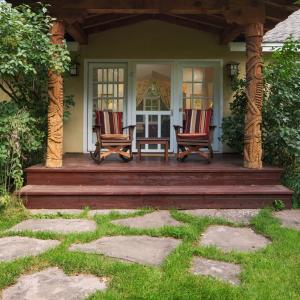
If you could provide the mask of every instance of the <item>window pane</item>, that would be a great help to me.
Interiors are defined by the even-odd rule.
[[[107,69],[103,69],[103,81],[107,81]]]
[[[113,80],[113,69],[109,68],[111,69],[108,69],[108,81],[112,82]]]
[[[205,95],[204,87],[202,83],[195,83],[194,86],[194,95],[198,95],[197,96],[201,95],[201,96]]]
[[[191,82],[192,80],[192,75],[193,71],[192,73],[193,69],[191,68],[184,68],[183,71],[183,81],[187,82],[185,81],[187,81]]]
[[[161,118],[161,137],[165,137],[169,138],[170,136],[170,116],[168,115],[162,115]]]
[[[204,79],[204,72],[203,68],[194,68],[194,81],[203,81]]]
[[[148,136],[151,137],[158,137],[158,116],[156,115],[149,115],[148,118]],[[151,149],[158,149],[158,145],[149,145],[148,148]]]
[[[119,69],[118,80],[120,82],[124,82],[124,69]]]
[[[124,84],[119,84],[119,97],[124,97]]]

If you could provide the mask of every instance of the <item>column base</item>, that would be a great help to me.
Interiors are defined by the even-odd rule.
[[[262,162],[261,161],[259,162],[255,161],[255,162],[248,161],[244,161],[244,167],[250,169],[260,169],[264,166],[262,166]]]
[[[62,160],[51,159],[47,159],[46,162],[45,166],[48,168],[61,168],[63,163]]]

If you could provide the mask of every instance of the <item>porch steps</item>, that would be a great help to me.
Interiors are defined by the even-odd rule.
[[[131,208],[152,207],[162,209],[169,209],[173,208],[182,209],[209,208],[257,208],[271,206],[275,199],[279,199],[283,201],[287,208],[291,207],[291,201],[292,192],[283,186],[278,184],[266,185],[267,184],[253,185],[170,185],[163,186],[143,185],[58,185],[45,184],[41,185],[37,184],[31,185],[29,184],[22,188],[21,195],[24,198],[26,207],[31,208],[60,209],[67,208],[82,208],[86,207],[103,209],[108,208]]]

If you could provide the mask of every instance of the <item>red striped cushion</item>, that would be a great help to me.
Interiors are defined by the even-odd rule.
[[[204,110],[189,109],[185,109],[185,118],[186,116],[185,124],[184,133],[193,133],[208,134],[209,132],[209,128],[212,116],[213,111],[212,109]]]
[[[122,134],[122,112],[118,112],[100,111],[96,111],[96,124],[101,126],[101,134]]]

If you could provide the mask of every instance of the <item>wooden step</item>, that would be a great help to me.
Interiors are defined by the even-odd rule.
[[[159,168],[137,169],[133,168],[113,170],[102,168],[95,168],[87,170],[71,169],[27,169],[27,184],[32,185],[115,185],[119,186],[134,185],[147,186],[145,185],[160,186],[171,186],[182,185],[186,186],[199,185],[243,185],[247,184],[262,185],[279,185],[280,181],[282,170],[278,169],[264,169],[260,170],[238,169],[194,169],[189,167],[178,169],[164,167],[166,168]]]
[[[183,209],[208,208],[257,208],[271,206],[274,200],[282,200],[285,204],[287,208],[291,208],[291,200],[292,192],[288,189],[281,185],[209,185],[205,186],[201,185],[193,186],[136,186],[86,185],[82,186],[78,185],[27,185],[21,189],[20,193],[24,200],[25,206],[29,208],[82,208],[86,207],[102,209],[109,208],[131,208],[152,207],[162,209],[168,209],[172,208]]]

